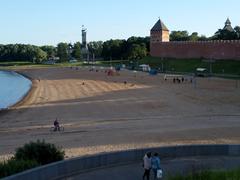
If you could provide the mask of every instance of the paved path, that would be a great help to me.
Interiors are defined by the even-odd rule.
[[[162,161],[162,165],[163,171],[165,175],[170,173],[168,172],[174,173],[178,173],[180,172],[186,174],[186,172],[193,171],[200,168],[206,169],[213,168],[217,169],[224,168],[228,169],[231,168],[235,168],[239,167],[240,161],[240,157],[194,157],[190,158],[172,159]],[[69,178],[66,178],[66,180],[142,180],[143,168],[142,170],[141,162],[137,162],[139,163],[134,163],[125,165],[100,169],[98,169],[82,173]],[[152,176],[151,179],[155,179]]]

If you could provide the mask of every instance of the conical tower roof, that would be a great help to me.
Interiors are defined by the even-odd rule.
[[[151,30],[152,31],[159,31],[164,30],[165,31],[169,31],[167,27],[165,25],[161,20],[162,19],[159,19],[156,24],[155,24]]]
[[[234,30],[231,25],[231,22],[228,17],[225,23],[225,25],[223,29],[228,31],[233,32]]]
[[[225,23],[225,25],[231,25],[231,22],[229,18],[228,17]]]

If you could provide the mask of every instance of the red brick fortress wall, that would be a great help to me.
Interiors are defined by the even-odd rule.
[[[240,40],[225,40],[221,41],[203,41],[191,42],[187,41],[157,42],[153,43],[153,41],[150,45],[150,52],[151,56],[156,57],[173,58],[177,58],[181,59],[186,58],[188,59],[193,58],[197,58],[218,59],[227,59],[240,60]]]

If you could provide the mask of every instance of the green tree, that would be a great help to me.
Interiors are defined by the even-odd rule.
[[[0,60],[11,61],[16,61],[14,60],[23,61],[27,61],[36,62],[38,63],[47,58],[47,54],[38,47],[36,46],[31,45],[15,44],[11,44],[7,45],[0,45]]]
[[[211,39],[216,40],[233,40],[237,39],[237,35],[235,31],[230,31],[226,29],[219,29],[214,35]]]
[[[40,48],[47,53],[47,57],[49,58],[57,56],[56,55],[56,50],[57,52],[56,47],[47,45],[45,46],[41,46]]]
[[[76,42],[73,46],[72,56],[75,58],[80,60],[81,58],[81,43],[80,42]]]
[[[41,63],[42,61],[47,59],[47,53],[38,47],[36,47],[34,51],[33,60],[37,63]]]
[[[61,62],[67,61],[68,59],[68,44],[66,43],[59,43],[57,46],[57,54],[60,59]]]
[[[34,160],[16,160],[14,157],[6,161],[0,162],[0,178],[1,178],[15,174],[26,170],[29,169],[39,166],[39,164]]]
[[[188,41],[189,39],[189,35],[187,31],[172,31],[170,34],[170,41]]]
[[[240,26],[236,26],[234,29],[236,34],[236,38],[239,39],[240,39]]]
[[[146,38],[142,37],[137,37],[131,36],[133,37],[128,38],[127,42],[127,46],[130,47],[131,47],[132,44],[139,44],[139,45],[143,43],[144,43],[146,47],[148,52],[150,51],[150,37],[144,37]]]
[[[103,42],[101,41],[92,41],[94,42],[89,42],[88,46],[89,52],[95,56],[96,58],[100,58],[102,54],[103,48]]]
[[[197,32],[193,32],[189,37],[189,39],[188,37],[189,41],[198,41],[199,39],[198,33]]]
[[[103,46],[102,55],[104,58],[109,60],[114,59],[122,59],[123,57],[123,48],[124,40],[110,40],[105,42],[104,41]]]
[[[24,146],[17,149],[15,154],[14,157],[17,160],[31,160],[35,161],[40,164],[43,165],[57,161],[63,160],[65,152],[58,148],[53,144],[47,143],[43,140],[44,141],[37,140],[37,142],[31,142],[24,145]]]
[[[142,44],[138,45],[140,44],[132,44],[131,48],[130,48],[128,56],[130,58],[128,59],[137,60],[141,59],[147,55],[147,49],[145,44],[143,42]]]

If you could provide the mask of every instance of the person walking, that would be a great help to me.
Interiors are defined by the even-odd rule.
[[[160,159],[158,155],[158,153],[154,153],[154,155],[151,159],[151,165],[154,175],[154,180],[158,179],[157,178],[157,171],[160,170]]]
[[[143,180],[145,180],[145,177],[147,177],[147,180],[151,179],[150,178],[151,163],[151,152],[147,152],[149,153],[146,153],[143,159],[143,165],[144,169]]]

